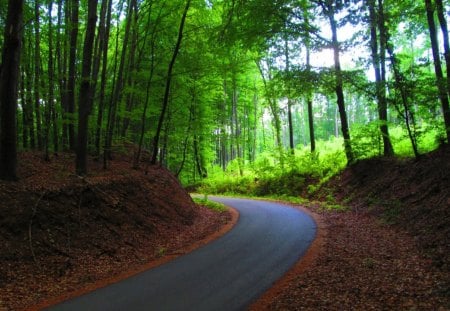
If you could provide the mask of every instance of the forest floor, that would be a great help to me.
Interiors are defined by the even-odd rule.
[[[150,166],[137,170],[130,169],[130,162],[125,159],[111,161],[109,170],[102,170],[102,164],[91,160],[89,164],[90,173],[85,179],[74,175],[74,159],[72,155],[61,154],[52,158],[50,162],[43,161],[41,154],[23,152],[20,156],[19,182],[0,182],[0,310],[36,310],[70,297],[84,293],[160,264],[188,252],[215,237],[231,223],[232,213],[213,211],[195,204],[173,175],[161,167]]]
[[[110,170],[104,172],[98,163],[90,163],[92,174],[84,179],[71,175],[73,158],[63,154],[46,164],[37,154],[22,154],[19,183],[0,183],[0,246],[0,310],[20,310],[53,302],[52,298],[78,290],[109,283],[124,276],[123,267],[135,272],[145,267],[153,260],[171,254],[183,254],[194,241],[203,239],[230,222],[230,213],[219,214],[194,205],[186,192],[181,189],[173,176],[159,167],[149,167],[147,176],[142,171],[130,170],[128,162],[114,161]],[[417,160],[380,158],[360,161],[323,185],[307,207],[318,221],[319,235],[314,247],[314,254],[308,261],[308,265],[298,265],[258,303],[251,308],[258,310],[450,310],[450,148],[444,147]],[[343,206],[339,211],[326,209],[330,203]]]
[[[296,267],[256,305],[251,309],[258,310],[450,310],[450,146],[445,146],[418,159],[377,158],[359,161],[325,184],[310,200],[309,208],[319,220],[319,244],[315,245],[314,260],[310,260],[306,270],[304,266]],[[335,205],[333,211],[325,207]]]

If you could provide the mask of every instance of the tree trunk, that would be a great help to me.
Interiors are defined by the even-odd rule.
[[[111,157],[111,149],[112,143],[113,133],[115,126],[117,107],[121,99],[123,89],[124,73],[127,52],[130,34],[131,25],[134,12],[136,0],[130,0],[128,9],[125,33],[119,66],[117,74],[116,82],[114,86],[114,90],[112,99],[108,111],[107,130],[105,140],[105,147],[103,161],[104,159],[104,168],[108,167],[107,166],[107,162]]]
[[[261,65],[259,62],[255,62],[258,68],[263,81],[266,97],[269,104],[269,107],[273,117],[275,132],[276,147],[277,147],[279,154],[279,159],[281,167],[284,168],[284,160],[283,147],[281,137],[281,122],[279,114],[279,108],[276,101],[273,97],[270,90],[265,76]],[[269,62],[268,60],[267,63],[269,70],[269,75],[268,79],[270,80],[271,78]]]
[[[436,27],[434,17],[434,8],[430,0],[425,0],[426,11],[430,37],[436,77],[436,82],[438,90],[438,94],[441,104],[442,109],[444,116],[444,122],[447,140],[450,144],[450,108],[449,103],[448,92],[445,81],[442,69],[440,57]]]
[[[149,103],[150,99],[150,93],[153,80],[153,77],[156,66],[155,61],[155,54],[156,40],[157,38],[155,34],[160,20],[161,14],[160,10],[157,18],[157,22],[154,23],[152,28],[151,35],[150,49],[149,53],[150,57],[150,72],[146,88],[146,94],[144,108],[141,118],[141,125],[138,145],[138,149],[134,158],[133,168],[137,169],[139,166],[141,156],[143,141],[145,133],[146,127],[146,117]],[[146,41],[147,36],[150,33],[146,31],[144,41]],[[148,24],[146,29],[150,29]],[[141,52],[139,57],[142,56]]]
[[[295,152],[293,127],[292,112],[292,104],[290,96],[290,87],[289,78],[290,68],[289,51],[288,40],[287,35],[284,41],[285,41],[285,69],[287,88],[287,99],[288,121],[289,143],[289,145],[291,154],[294,154]]]
[[[238,102],[238,93],[236,79],[236,73],[233,73],[232,82],[232,101],[231,112],[232,126],[231,130],[233,137],[232,141],[235,142],[231,153],[235,152],[234,156],[237,160],[238,167],[240,176],[243,176],[243,172],[241,160],[242,160],[241,155],[241,131],[239,121],[237,108]]]
[[[66,95],[67,97],[66,101],[67,105],[67,124],[69,139],[69,146],[70,150],[75,150],[75,130],[74,126],[75,120],[75,91],[76,69],[76,62],[77,44],[78,34],[79,4],[79,0],[70,0],[71,7],[70,8],[70,21],[69,25],[70,29],[69,62],[69,67],[67,87]]]
[[[34,34],[35,38],[34,57],[34,98],[36,122],[37,145],[39,150],[42,150],[43,146],[42,124],[41,117],[40,100],[41,102],[40,94],[41,80],[40,82],[41,66],[40,68],[41,62],[40,39],[40,19],[39,0],[35,0],[34,12],[35,14],[34,28],[35,32]]]
[[[181,20],[179,29],[178,33],[178,37],[177,41],[172,58],[169,64],[166,83],[164,96],[161,113],[160,114],[156,132],[154,137],[153,144],[153,152],[151,162],[152,164],[156,164],[158,154],[159,144],[160,135],[165,116],[166,111],[168,106],[169,100],[170,89],[172,77],[172,71],[177,57],[179,52],[183,36],[183,32],[186,18],[192,0],[187,0]]]
[[[29,128],[30,148],[35,150],[36,146],[35,130],[34,123],[33,104],[34,104],[32,92],[26,92],[25,96],[27,105],[28,107],[27,118],[28,130]],[[31,90],[33,87],[33,76],[32,51],[32,44],[31,40],[28,40],[27,55],[27,63],[23,65],[26,69],[27,74],[26,75],[26,81],[25,85],[26,89]]]
[[[79,100],[78,127],[78,134],[76,158],[76,171],[77,175],[84,176],[87,172],[87,150],[88,128],[88,121],[92,106],[93,101],[91,89],[91,67],[93,55],[93,46],[95,34],[95,29],[97,17],[97,0],[88,0],[88,16],[83,51],[82,70]]]
[[[109,41],[110,33],[110,28],[112,12],[112,0],[105,0],[108,1],[107,7],[106,20],[105,25],[101,25],[98,27],[105,27],[104,32],[104,37],[102,51],[102,64],[100,84],[99,97],[99,101],[97,118],[96,123],[95,146],[95,154],[98,158],[100,155],[100,145],[102,133],[101,131],[102,129],[103,118],[105,102],[105,93],[107,78],[108,52]]]
[[[138,11],[137,3],[134,3],[136,7],[134,8],[135,13],[132,20],[133,20],[132,28],[131,41],[130,49],[128,58],[129,58],[128,72],[127,87],[129,90],[126,97],[125,112],[122,122],[121,136],[125,138],[130,124],[130,115],[133,108],[135,104],[135,99],[136,75],[137,67],[136,54],[139,37],[138,39]]]
[[[445,13],[443,5],[442,0],[435,0],[438,18],[440,23],[443,40],[444,50],[444,55],[446,64],[447,80],[447,91],[450,96],[450,47],[448,30],[447,23],[445,16]],[[448,123],[447,123],[450,118],[450,109],[446,109],[446,112],[444,109],[444,119],[446,123],[448,129]]]
[[[334,12],[332,9],[327,12],[331,27],[332,35],[332,44],[334,56],[334,64],[336,82],[335,89],[336,94],[337,98],[337,106],[338,106],[341,123],[341,129],[344,140],[345,153],[349,165],[355,161],[352,149],[348,124],[347,115],[345,108],[345,103],[343,89],[343,83],[342,72],[340,62],[340,49],[338,40],[337,35],[337,23],[334,17]]]
[[[7,180],[17,180],[17,128],[16,117],[18,92],[19,70],[20,59],[22,39],[23,17],[23,0],[9,0],[2,51],[2,61],[0,67],[0,179]]]
[[[53,107],[54,103],[54,76],[53,53],[53,37],[52,16],[53,2],[54,1],[50,0],[48,6],[48,16],[49,20],[48,25],[48,46],[49,50],[48,67],[48,102],[45,108],[45,123],[44,146],[44,157],[46,161],[50,161],[49,154],[49,147],[50,141],[49,137],[50,135],[51,119],[52,111],[54,111]]]
[[[306,97],[308,114],[308,121],[310,141],[310,147],[311,153],[314,153],[316,148],[315,142],[314,123],[313,106],[311,90],[308,88]],[[305,45],[306,49],[306,68],[308,75],[311,74],[310,52],[311,46],[309,31],[309,29],[306,33]],[[303,15],[305,20],[305,23],[308,27],[309,21],[308,13],[305,8]]]
[[[395,88],[400,92],[401,100],[403,106],[404,112],[404,117],[407,129],[408,135],[410,139],[415,157],[417,158],[420,156],[417,145],[416,137],[411,126],[411,122],[414,126],[414,116],[409,107],[408,93],[406,89],[405,82],[405,78],[400,70],[399,66],[398,61],[394,52],[394,49],[390,42],[389,38],[389,34],[387,29],[385,29],[386,39],[386,48],[388,52],[392,68],[394,74],[395,84]]]
[[[65,39],[69,35],[66,28],[64,36],[61,36],[61,32],[63,28],[62,24],[63,18],[63,0],[58,0],[58,5],[57,26],[58,31],[56,33],[56,49],[57,71],[59,87],[59,96],[62,118],[63,121],[67,121],[66,111],[67,113],[67,61],[68,59],[67,54],[68,46]],[[62,123],[62,133],[61,142],[63,149],[67,147],[68,130],[66,122],[63,122]],[[68,22],[68,18],[66,17],[66,22]],[[67,13],[67,8],[65,8],[65,9]]]
[[[28,149],[29,135],[29,134],[28,130],[30,125],[29,126],[27,115],[28,117],[29,112],[28,111],[28,107],[26,97],[25,76],[25,70],[22,70],[20,82],[20,96],[22,111],[22,146],[24,150]]]
[[[368,4],[370,20],[370,37],[373,67],[375,72],[376,94],[378,106],[378,112],[380,123],[380,132],[382,136],[384,149],[383,153],[386,156],[392,156],[394,153],[392,144],[390,139],[387,122],[387,102],[385,84],[386,81],[383,78],[381,65],[385,66],[385,62],[382,63],[379,51],[378,44],[377,28],[380,28],[380,39],[382,42],[385,35],[381,34],[383,27],[377,27],[378,24],[382,25],[385,21],[380,18],[384,14],[379,14],[377,19],[375,7],[375,0],[370,0]],[[381,43],[380,46],[382,51],[384,51],[385,44]],[[379,8],[380,12],[383,8]]]

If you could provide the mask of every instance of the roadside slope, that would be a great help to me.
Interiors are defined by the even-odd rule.
[[[109,170],[103,170],[100,163],[92,161],[90,175],[83,179],[73,175],[73,159],[71,155],[63,154],[49,162],[42,161],[38,154],[21,154],[21,181],[12,183],[0,182],[0,243],[1,247],[0,264],[0,310],[17,310],[35,305],[43,300],[69,293],[80,288],[101,286],[100,281],[112,282],[114,275],[119,275],[125,271],[138,269],[152,260],[176,253],[181,254],[193,243],[218,231],[231,218],[229,213],[218,213],[195,205],[188,194],[168,171],[156,166],[147,167],[146,172],[129,169],[130,165],[127,161],[113,161]]]
[[[307,270],[290,279],[277,296],[263,306],[259,305],[257,310],[432,310],[450,310],[450,147],[445,146],[418,159],[377,158],[359,161],[326,183],[310,200],[309,209],[321,215],[323,227],[326,232],[323,246],[320,253]],[[347,206],[348,210],[332,211],[325,208],[329,203]],[[335,198],[335,202],[330,202],[330,198]]]

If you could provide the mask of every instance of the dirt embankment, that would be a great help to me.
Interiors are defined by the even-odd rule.
[[[44,300],[54,298],[81,288],[101,286],[100,281],[106,284],[114,281],[114,277],[128,270],[138,270],[153,260],[176,253],[183,253],[186,247],[220,229],[229,219],[229,213],[221,214],[196,206],[174,176],[161,167],[152,166],[142,170],[132,170],[127,161],[114,161],[108,170],[102,170],[99,162],[90,162],[91,174],[83,179],[73,175],[73,156],[63,154],[49,162],[42,161],[39,154],[21,154],[20,178],[19,182],[0,182],[0,310],[15,310],[36,306]]]
[[[270,301],[259,301],[252,310],[444,310],[450,310],[450,148],[445,146],[418,159],[379,158],[360,161],[326,183],[312,199],[308,208],[320,216],[319,230],[322,240],[316,259],[298,274],[294,268],[269,297]],[[335,198],[339,204],[350,208],[346,210],[327,211],[319,201],[329,202],[330,198]]]
[[[403,160],[386,158],[378,158],[361,161],[345,170],[342,174],[331,180],[327,186],[332,190],[335,196],[341,203],[349,205],[356,211],[365,212],[378,216],[388,223],[405,230],[414,238],[418,246],[432,259],[435,266],[440,269],[450,272],[450,148],[447,144],[435,151],[424,155],[420,158]]]

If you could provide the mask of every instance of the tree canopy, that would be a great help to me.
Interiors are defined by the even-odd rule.
[[[237,176],[262,175],[269,167],[285,173],[306,165],[322,176],[358,159],[381,155],[417,156],[450,139],[449,76],[450,56],[447,20],[448,3],[438,0],[408,1],[374,0],[245,0],[67,0],[34,0],[14,1],[0,0],[0,20],[2,60],[0,76],[1,132],[1,179],[16,178],[14,154],[19,150],[41,150],[44,158],[51,161],[51,154],[69,150],[77,153],[77,175],[90,174],[85,159],[89,154],[103,160],[104,168],[124,146],[133,146],[134,162],[129,164],[136,168],[146,161],[166,166],[185,183],[192,183],[220,172],[228,172]],[[20,27],[11,27],[11,22],[20,23]],[[327,157],[327,167],[319,165]],[[23,18],[12,19],[23,12]]]

